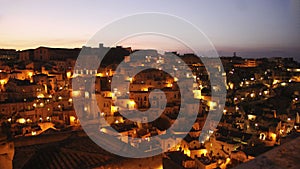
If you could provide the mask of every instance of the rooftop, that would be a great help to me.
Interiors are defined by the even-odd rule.
[[[52,143],[42,144],[37,144],[29,146],[17,147],[15,149],[15,156],[13,162],[15,169],[21,168],[26,169],[54,168],[59,169],[72,168],[76,169],[96,167],[109,162],[118,158],[118,157],[109,153],[102,149],[92,141],[86,136],[82,137],[73,135],[66,139],[62,141]]]
[[[300,152],[300,146],[299,141],[300,143],[300,137],[299,137],[295,139],[282,145],[271,150],[259,156],[253,160],[249,162],[240,165],[240,166],[236,167],[236,169],[243,169],[245,168],[250,169],[257,169],[261,168],[266,169],[282,169],[286,168],[293,169],[298,169],[300,164],[299,156]]]

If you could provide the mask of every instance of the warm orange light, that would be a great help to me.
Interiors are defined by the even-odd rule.
[[[195,100],[196,99],[203,99],[202,95],[201,94],[201,90],[193,90]]]
[[[148,91],[148,88],[142,88],[141,91]]]
[[[208,101],[208,105],[210,108],[210,110],[215,110],[217,105],[217,103],[212,101]]]
[[[132,83],[133,79],[134,78],[129,78],[130,83]]]
[[[118,107],[116,106],[111,106],[111,112],[113,113],[118,111]]]
[[[37,98],[44,98],[44,93],[43,95],[42,93],[38,95]]]
[[[70,123],[74,123],[76,119],[76,117],[72,116],[70,116]]]
[[[33,75],[33,72],[28,72],[27,74],[30,79]]]
[[[207,149],[201,149],[200,152],[201,155],[202,153],[205,157],[207,154]]]
[[[72,94],[73,95],[71,96],[76,97],[80,96],[81,92],[79,91],[74,91],[73,89]]]
[[[280,81],[275,79],[273,82],[273,86],[274,85],[280,82]]]
[[[167,83],[166,87],[172,87],[174,85],[171,83]]]
[[[0,79],[0,84],[3,85],[7,83],[7,79],[2,79],[1,81]]]
[[[270,133],[270,138],[271,136],[272,140],[276,140],[277,135],[274,133]]]
[[[70,71],[66,73],[67,77],[67,78],[71,78],[72,73]]]
[[[282,85],[280,86],[286,86],[288,84],[284,82],[280,84]]]
[[[230,164],[228,163],[232,160],[229,158],[226,159],[226,164]]]
[[[162,164],[156,169],[163,169],[163,165]]]
[[[106,128],[102,128],[101,127],[100,132],[107,133],[108,133],[107,129]]]
[[[37,134],[36,131],[33,131],[31,132],[32,136],[33,136]]]
[[[135,102],[133,101],[129,101],[129,104],[132,106],[136,105],[135,104]]]
[[[19,118],[21,119],[17,119],[16,121],[21,124],[23,124],[27,121],[23,118]]]

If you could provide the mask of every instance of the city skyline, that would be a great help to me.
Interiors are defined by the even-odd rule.
[[[73,2],[67,1],[56,3],[52,3],[50,1],[36,2],[36,1],[12,3],[8,1],[3,1],[0,14],[0,24],[2,28],[0,35],[2,40],[0,43],[1,48],[12,48],[20,50],[42,46],[73,48],[81,47],[101,28],[110,23],[123,17],[138,13],[147,12],[153,12],[166,13],[180,17],[192,23],[199,28],[205,33],[215,46],[220,55],[230,55],[235,51],[242,56],[247,57],[292,57],[298,60],[299,52],[299,24],[298,20],[299,16],[299,3],[294,0],[286,1],[236,1],[218,2],[214,1],[210,2],[189,1],[189,3],[184,4],[177,1],[170,1],[146,3],[137,3],[133,1],[120,5],[116,3],[101,1],[88,4],[82,1]],[[138,46],[135,48],[151,48],[148,43],[137,41]],[[180,52],[185,52],[184,49],[172,48],[172,42],[165,48],[169,50],[176,50]],[[119,45],[136,47],[127,42]],[[109,40],[103,39],[104,45]],[[155,37],[148,40],[155,41]]]
[[[219,55],[219,57],[233,57],[235,56],[240,57],[246,59],[253,59],[272,58],[292,58],[299,63],[300,61],[300,57],[295,56],[285,55],[276,55],[277,54],[281,54],[284,52],[280,51],[270,51],[275,54],[275,55],[264,55],[264,53],[253,52],[256,54],[244,55],[245,53],[242,51],[237,50],[233,50],[231,51],[217,51]],[[123,44],[118,44],[114,46],[105,46],[106,45],[102,43],[98,43],[103,45],[108,48],[122,47],[129,48],[134,51],[145,50],[154,50],[158,52],[160,54],[164,54],[170,52],[175,52],[181,55],[190,54],[194,54],[197,56],[194,51],[190,50],[191,49],[181,50],[171,49],[161,50],[162,47],[159,49],[152,47],[136,47],[131,45],[127,45],[123,46]],[[5,50],[14,50],[17,52],[32,50],[40,48],[60,49],[76,49],[80,50],[84,47],[86,47],[99,48],[96,46],[86,46],[84,45],[80,47],[61,47],[57,46],[57,47],[42,45],[44,46],[38,46],[34,48],[28,48],[20,50],[19,50],[15,48],[0,48],[0,49]],[[178,43],[177,45],[183,45]],[[130,44],[134,44],[134,41],[133,43]]]
[[[247,59],[236,57],[220,57],[225,70],[221,77],[227,77],[225,82],[227,94],[223,95],[226,102],[220,102],[222,96],[219,91],[217,100],[214,100],[213,91],[222,89],[220,82],[214,85],[210,80],[218,76],[219,72],[208,71],[203,63],[193,55],[185,55],[172,58],[171,54],[159,55],[153,51],[148,51],[146,56],[141,59],[134,59],[138,54],[132,55],[132,49],[119,47],[112,48],[100,68],[91,68],[89,64],[75,65],[80,49],[62,49],[41,47],[36,49],[23,51],[2,50],[0,70],[0,114],[1,118],[0,141],[3,146],[0,153],[0,168],[6,169],[19,168],[88,168],[94,167],[135,169],[149,167],[160,169],[189,168],[205,168],[209,166],[218,167],[222,169],[231,168],[243,163],[253,166],[268,153],[269,162],[264,164],[271,168],[285,168],[300,165],[297,160],[299,150],[291,146],[299,140],[300,84],[300,72],[299,63],[287,58]],[[104,44],[99,44],[99,48],[86,48],[86,58],[91,53],[101,55]],[[135,73],[136,69],[150,66],[155,68]],[[210,70],[222,70],[215,61]],[[207,130],[206,125],[218,124],[215,129]],[[193,86],[190,91],[182,92],[182,87]],[[136,156],[139,160],[125,159],[129,156]],[[222,116],[220,120],[216,119],[216,113]],[[95,82],[94,87],[90,88],[91,80]],[[126,63],[123,67],[119,64],[122,60]],[[129,88],[124,88],[122,84],[129,84]],[[142,126],[138,120],[142,114]],[[116,81],[122,86],[113,86]],[[165,101],[160,92],[165,92]],[[285,148],[294,150],[282,152]],[[270,156],[275,151],[278,156]],[[190,117],[197,119],[189,122]],[[223,109],[218,108],[225,104]],[[191,128],[185,124],[191,124]],[[96,104],[89,104],[90,101]]]

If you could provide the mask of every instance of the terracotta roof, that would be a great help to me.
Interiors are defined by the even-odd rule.
[[[50,168],[57,169],[63,169],[70,168],[74,169],[91,168],[99,166],[117,158],[116,156],[109,153],[105,151],[93,142],[87,137],[75,136],[60,142],[22,147],[17,147],[15,151],[14,166],[15,169],[21,168],[26,169],[42,169],[40,168],[46,169]]]

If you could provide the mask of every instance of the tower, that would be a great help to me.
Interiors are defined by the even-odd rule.
[[[236,52],[233,52],[233,57],[237,57]]]

